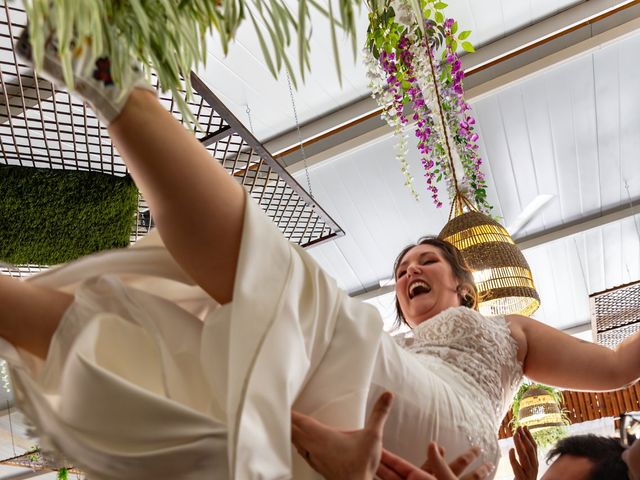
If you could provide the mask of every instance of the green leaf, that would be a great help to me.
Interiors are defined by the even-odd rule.
[[[305,58],[306,26],[306,21],[308,16],[308,12],[306,4],[306,0],[299,0],[298,7],[298,46],[299,66],[302,80],[304,80],[304,68]],[[330,18],[330,22],[332,21]]]
[[[415,20],[418,25],[421,32],[424,32],[424,19],[422,9],[419,0],[409,0],[409,3],[413,12]]]
[[[454,22],[451,28],[451,34],[454,35],[457,31],[459,26],[457,22]]]
[[[272,61],[271,56],[261,31],[252,12],[249,10],[250,17],[253,23],[256,33],[258,37],[260,47],[266,62],[269,70],[274,77],[278,77]]]
[[[439,2],[434,5],[434,6],[436,9],[441,10],[447,7],[449,5],[443,2]]]
[[[444,22],[444,16],[440,11],[436,11],[435,16],[435,21],[440,24]]]
[[[328,2],[330,25],[331,38],[336,70],[338,77],[340,86],[342,85],[341,66],[340,64],[338,46],[334,18],[332,6],[332,1],[330,0]]]
[[[462,43],[462,48],[466,51],[471,53],[476,51],[473,46],[473,45],[469,42],[466,41]]]
[[[276,70],[279,71],[282,65],[282,57],[284,54],[284,47],[282,41],[283,33],[274,30],[270,25],[270,23],[265,16],[264,12],[260,8],[259,12],[262,19],[264,23],[268,33],[271,39],[271,43],[275,52]],[[274,19],[270,10],[266,7],[267,12],[270,16],[273,24],[277,27],[277,23]]]
[[[468,38],[470,36],[471,32],[470,30],[465,30],[467,31],[463,31],[458,35],[458,39],[460,40],[464,40]]]

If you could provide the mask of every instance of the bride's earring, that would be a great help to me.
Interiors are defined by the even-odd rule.
[[[469,290],[461,285],[458,285],[456,289],[460,299],[461,306],[464,306],[469,308],[473,305],[473,301],[470,294]]]

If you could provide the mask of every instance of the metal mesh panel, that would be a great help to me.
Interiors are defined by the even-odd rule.
[[[3,264],[0,264],[0,275],[3,275],[15,277],[27,277],[47,269],[47,266],[27,265],[15,266]]]
[[[592,323],[596,338],[596,342],[612,348],[616,346],[627,337],[640,330],[640,281],[639,281],[590,295]]]
[[[106,129],[87,106],[67,93],[55,88],[51,83],[37,77],[29,67],[20,63],[13,50],[14,41],[26,24],[26,15],[19,4],[2,1],[0,12],[0,163],[41,168],[95,171],[121,176],[127,173],[126,167],[111,142]],[[192,74],[194,94],[188,105],[202,127],[202,131],[193,129],[194,134],[207,149],[249,192],[289,240],[303,246],[309,246],[344,234],[340,228],[218,99],[199,78]],[[137,218],[132,228],[131,241],[135,241],[147,233],[153,224],[145,201],[141,197]],[[159,94],[161,103],[181,122],[181,117],[173,98],[168,94]],[[20,276],[27,275],[38,267],[4,267],[0,273]],[[152,75],[152,85],[157,82]]]
[[[26,453],[2,460],[0,460],[0,464],[26,468],[28,468],[34,471],[55,471],[61,468],[66,462],[62,462],[44,455],[42,453],[39,449],[35,449]],[[69,474],[81,475],[83,472],[78,469],[69,466],[65,466]]]

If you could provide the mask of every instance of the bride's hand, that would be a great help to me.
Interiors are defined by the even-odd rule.
[[[383,449],[381,461],[377,473],[378,477],[382,480],[479,480],[488,477],[495,468],[487,462],[470,473],[460,476],[479,455],[481,450],[475,447],[471,448],[448,465],[444,459],[442,450],[435,442],[431,442],[428,447],[428,457],[420,469],[402,458]]]
[[[382,450],[382,437],[384,424],[389,413],[392,401],[392,394],[386,391],[378,399],[362,430],[346,432],[329,427],[312,418],[292,411],[292,441],[298,452],[312,468],[328,479],[335,480],[372,480],[379,463]]]

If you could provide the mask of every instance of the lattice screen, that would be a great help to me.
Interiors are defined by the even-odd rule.
[[[625,285],[590,295],[592,325],[596,338],[596,342],[611,348],[616,346],[627,337],[640,330],[640,281]]]
[[[13,50],[15,39],[26,25],[26,17],[19,3],[2,1],[0,12],[0,132],[0,163],[29,167],[96,171],[116,175],[126,175],[126,167],[111,143],[105,127],[100,124],[91,110],[65,92],[55,88],[47,81],[37,78],[31,69],[19,62]],[[212,154],[252,195],[289,240],[305,247],[343,235],[342,230],[218,99],[203,82],[193,75],[194,96],[188,105],[205,131],[193,132]],[[138,218],[132,230],[132,243],[147,232],[153,221],[149,217],[144,199],[140,198]],[[26,266],[21,268],[5,267],[0,269],[0,273],[23,276],[42,267]],[[181,117],[171,96],[160,95],[161,103],[180,121]]]

